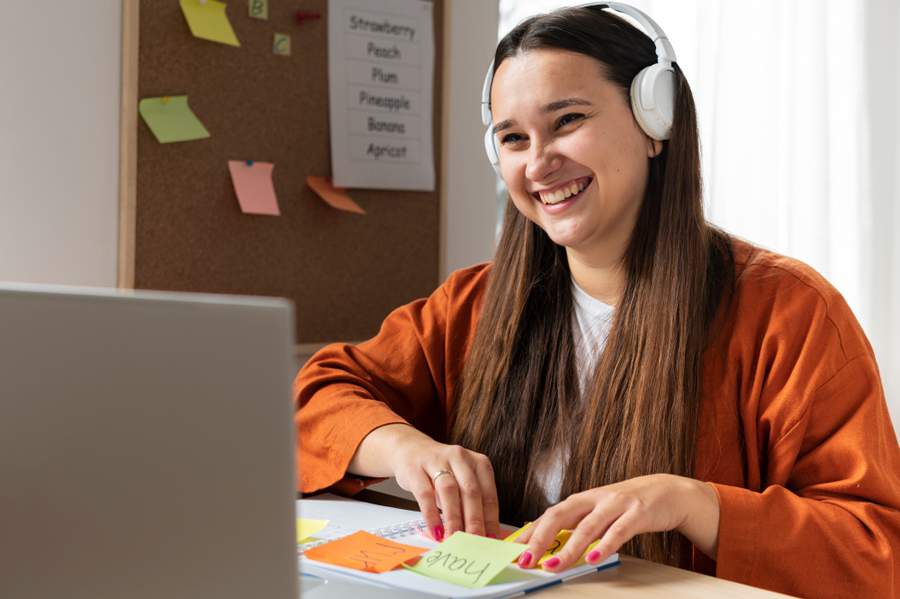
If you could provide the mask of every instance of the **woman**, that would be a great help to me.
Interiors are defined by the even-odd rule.
[[[596,7],[561,10],[522,22],[499,43],[488,88],[492,126],[489,132],[509,195],[502,237],[493,262],[455,272],[435,293],[390,313],[377,336],[359,346],[331,345],[313,356],[295,382],[302,492],[331,488],[350,493],[378,477],[392,476],[415,496],[436,540],[460,530],[496,537],[500,520],[514,524],[536,520],[518,540],[529,545],[519,564],[532,568],[561,528],[575,529],[565,549],[542,566],[556,571],[571,566],[587,550],[586,561],[598,563],[616,550],[778,591],[807,596],[899,596],[900,580],[900,456],[870,344],[841,296],[810,267],[730,237],[703,219],[696,116],[689,86],[677,65],[666,61],[667,40],[655,43],[621,18]],[[674,115],[662,128],[642,111],[647,98],[628,101],[632,82],[644,68],[658,63],[669,73]]]

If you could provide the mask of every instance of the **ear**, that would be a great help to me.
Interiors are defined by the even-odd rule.
[[[657,140],[647,137],[648,144],[647,145],[647,154],[648,158],[654,158],[659,155],[662,151],[663,147],[663,141]]]

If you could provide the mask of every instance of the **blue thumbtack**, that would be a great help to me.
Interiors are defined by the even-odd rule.
[[[252,167],[254,163],[254,161],[252,160],[246,160],[246,164],[248,167]]]

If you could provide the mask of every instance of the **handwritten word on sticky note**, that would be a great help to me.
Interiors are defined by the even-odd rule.
[[[562,529],[556,536],[554,540],[549,547],[538,561],[538,565],[542,564],[553,556],[559,553],[565,546],[571,537],[573,531],[568,529]],[[510,542],[515,541],[532,523],[527,524],[506,537],[503,541]],[[589,552],[599,541],[599,539],[588,546],[584,553]]]
[[[427,553],[413,566],[407,569],[423,575],[471,588],[483,587],[489,583],[516,558],[527,549],[525,545],[492,539],[463,532],[456,532],[448,539]]]
[[[180,0],[181,8],[192,34],[198,38],[234,46],[241,46],[226,14],[226,4],[212,0]]]
[[[268,4],[268,0],[248,0],[248,12],[250,17],[262,20],[268,20],[269,16]]]
[[[229,161],[228,165],[234,187],[242,212],[249,214],[280,215],[279,209],[272,181],[272,172],[274,167],[272,163],[249,161]]]
[[[169,97],[143,98],[139,103],[139,113],[154,135],[160,143],[167,143],[189,141],[198,139],[209,138],[210,134],[189,107],[187,96],[173,96]]]
[[[296,518],[296,524],[297,542],[300,543],[311,537],[327,526],[329,520],[323,520],[300,518]]]
[[[330,178],[313,176],[308,176],[306,180],[308,186],[324,201],[334,208],[352,213],[365,214],[365,210],[360,207],[354,200],[347,195],[346,190],[342,188],[334,187]]]
[[[305,556],[310,559],[374,573],[382,573],[393,569],[399,565],[424,553],[428,549],[421,547],[416,547],[402,544],[362,531],[353,534],[314,548],[305,552]]]

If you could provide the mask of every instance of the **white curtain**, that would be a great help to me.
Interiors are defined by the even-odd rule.
[[[900,29],[900,15],[895,0],[758,0],[754,1],[692,0],[633,0],[629,3],[648,13],[666,31],[694,93],[700,126],[705,205],[709,219],[733,234],[811,264],[844,295],[875,348],[896,430],[900,427],[900,247],[893,232],[900,226],[900,208],[895,207],[900,167],[896,140],[900,131],[896,115],[900,61],[896,39]],[[528,15],[580,3],[556,0],[500,0],[500,36]]]

